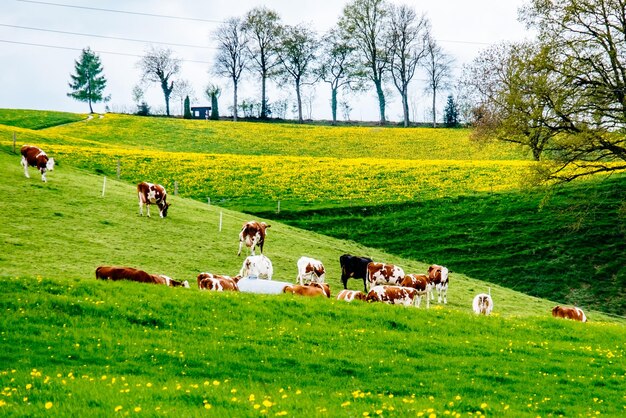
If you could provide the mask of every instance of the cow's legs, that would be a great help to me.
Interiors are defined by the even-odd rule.
[[[30,176],[28,172],[28,164],[26,158],[23,156],[22,155],[21,164],[24,169],[24,173],[26,178],[30,178]]]
[[[255,254],[255,248],[258,242],[258,235],[255,235],[252,241],[250,248],[250,253],[253,257]]]
[[[42,180],[43,182],[47,182],[46,173],[45,169],[41,171],[42,176]]]

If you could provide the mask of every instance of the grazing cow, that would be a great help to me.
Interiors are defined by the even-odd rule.
[[[250,221],[243,224],[239,237],[239,249],[237,255],[240,255],[244,241],[246,246],[250,248],[250,254],[254,256],[255,254],[255,247],[258,246],[260,250],[261,254],[263,254],[263,248],[266,235],[266,229],[272,226],[267,224],[264,222]]]
[[[248,256],[244,261],[241,269],[238,275],[242,277],[254,276],[260,279],[265,279],[271,280],[273,275],[273,267],[270,259],[263,255],[253,256]]]
[[[111,280],[115,281],[120,280],[126,280],[144,283],[163,284],[172,287],[181,287],[190,288],[189,284],[186,280],[181,282],[164,275],[153,275],[141,270],[130,267],[123,267],[101,266],[96,269],[96,279]]]
[[[324,296],[330,299],[330,288],[328,284],[322,283],[313,283],[305,285],[294,285],[286,286],[283,290],[284,293],[289,293],[298,295],[311,297],[318,296]]]
[[[139,200],[140,216],[143,216],[143,207],[146,206],[147,216],[150,217],[150,210],[149,208],[151,204],[156,204],[159,209],[161,218],[166,218],[170,203],[166,202],[167,194],[165,188],[158,184],[154,184],[146,182],[142,182],[137,185],[138,196]]]
[[[553,317],[558,317],[562,318],[575,320],[583,322],[588,322],[585,314],[580,308],[576,307],[562,307],[557,305],[552,309],[552,313]]]
[[[390,304],[397,304],[406,306],[410,306],[412,305],[419,308],[421,301],[421,295],[427,295],[425,291],[419,291],[415,289],[407,287],[384,285],[378,285],[373,287],[367,294],[366,299],[369,302],[382,302]],[[426,296],[427,306],[429,308],[429,300]]]
[[[345,290],[347,287],[348,278],[363,279],[364,291],[367,294],[367,284],[366,280],[368,264],[373,261],[371,258],[355,256],[349,254],[345,254],[340,257],[341,275],[341,280]]]
[[[44,151],[39,148],[34,146],[24,145],[21,149],[21,164],[24,169],[25,178],[30,178],[28,171],[28,167],[31,166],[36,167],[41,173],[42,177],[42,181],[47,182],[46,175],[46,171],[53,171],[55,163],[53,158],[49,158]]]
[[[428,270],[428,275],[437,292],[438,296],[438,303],[441,303],[442,297],[445,305],[447,303],[447,293],[449,280],[448,278],[449,272],[447,268],[442,266],[436,265],[431,265]],[[431,299],[434,300],[434,295],[431,290]]]
[[[304,281],[319,283],[325,283],[325,268],[321,261],[311,258],[302,256],[297,262],[298,274],[296,280],[300,285],[304,284]]]
[[[366,300],[366,294],[360,291],[356,290],[352,290],[342,289],[337,296],[337,300],[343,300],[347,302],[351,302],[355,300],[359,300],[364,301]]]
[[[237,281],[241,278],[238,276],[233,277],[213,274],[204,272],[206,273],[201,273],[197,276],[198,286],[199,290],[226,291],[238,291]]]
[[[405,274],[401,267],[390,264],[372,262],[367,265],[367,280],[370,289],[377,285],[400,285],[405,276]]]
[[[493,301],[490,294],[481,293],[475,296],[473,300],[473,311],[477,314],[490,315],[493,308]]]

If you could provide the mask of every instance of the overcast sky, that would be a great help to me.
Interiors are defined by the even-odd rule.
[[[221,114],[227,114],[232,101],[232,89],[227,80],[216,78],[208,72],[216,50],[210,34],[228,17],[241,16],[254,7],[263,5],[278,12],[282,23],[293,25],[306,22],[321,34],[335,25],[347,1],[339,0],[161,0],[113,0],[98,2],[83,0],[3,0],[0,21],[0,108],[44,109],[83,113],[88,112],[88,104],[68,98],[70,76],[81,50],[88,46],[100,56],[108,83],[105,93],[112,96],[108,105],[112,111],[133,111],[135,107],[132,94],[133,87],[139,83],[140,74],[136,64],[151,45],[173,49],[175,55],[183,60],[180,78],[188,80],[194,87],[196,99],[191,105],[208,105],[203,92],[209,81],[222,86],[223,93],[220,99]],[[526,37],[524,26],[517,20],[519,7],[527,2],[520,0],[391,0],[392,4],[407,4],[430,19],[434,36],[446,53],[454,57],[456,70],[473,59],[481,49],[496,42],[521,40]],[[378,120],[376,93],[372,86],[368,92],[346,98],[353,108],[350,120]],[[412,113],[417,120],[427,120],[429,98],[424,94],[423,75],[419,74],[411,89]],[[328,85],[320,82],[313,94],[312,119],[327,119],[331,118]],[[259,79],[250,73],[243,84],[239,99],[260,100]],[[387,119],[396,121],[401,119],[400,97],[389,85]],[[148,87],[145,97],[151,107],[164,109],[163,94],[157,84]],[[293,100],[295,94],[291,88],[271,88],[269,100]],[[180,113],[180,103],[171,103],[172,113]],[[106,105],[99,103],[94,106],[94,111],[103,112]]]

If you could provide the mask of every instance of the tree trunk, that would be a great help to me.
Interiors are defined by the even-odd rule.
[[[409,114],[408,95],[407,88],[406,85],[403,89],[402,96],[402,102],[404,117],[404,127],[408,127],[410,125]]]
[[[262,74],[262,92],[261,109],[260,119],[265,119],[267,118],[266,97],[266,74]]]
[[[95,113],[93,112],[91,99],[88,100],[88,102],[90,111],[90,115],[91,114]]]
[[[237,109],[237,98],[238,88],[237,83],[234,79],[233,81],[234,90],[233,97],[233,101],[234,105],[233,110],[233,121],[236,122],[237,122],[237,116],[238,118]]]
[[[331,102],[332,120],[332,124],[336,126],[337,118],[337,90],[336,88],[332,88],[331,93]]]
[[[433,121],[433,128],[436,128],[436,89],[433,89],[433,99],[432,103]]]
[[[377,93],[379,101],[380,123],[382,125],[386,124],[385,111],[385,105],[386,105],[385,101],[384,92],[382,86],[382,81],[380,80],[376,80],[375,83]]]
[[[303,123],[302,108],[302,102],[301,97],[300,86],[299,82],[296,81],[296,91],[297,97],[298,115],[298,119],[299,123]]]

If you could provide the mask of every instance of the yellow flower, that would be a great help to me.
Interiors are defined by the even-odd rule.
[[[347,401],[343,403],[342,402],[341,407],[345,407],[351,404],[351,402],[349,401]]]
[[[266,399],[262,402],[263,406],[265,406],[267,408],[271,407],[273,404],[272,402]]]
[[[114,411],[117,412],[118,412],[124,408],[120,405],[119,405],[115,407]]]
[[[31,385],[30,383],[26,385],[26,389],[29,390],[32,388],[32,383]]]
[[[205,410],[206,408],[207,410],[212,408],[212,405],[208,403],[205,403],[204,406]]]
[[[51,409],[53,407],[53,403],[49,401],[50,402],[46,402],[45,404],[45,408],[47,409]]]
[[[139,412],[141,411],[141,407],[137,406],[139,407],[135,407],[134,410],[135,412]]]
[[[489,406],[488,405],[487,403],[483,403],[480,405],[481,409],[485,409]]]

